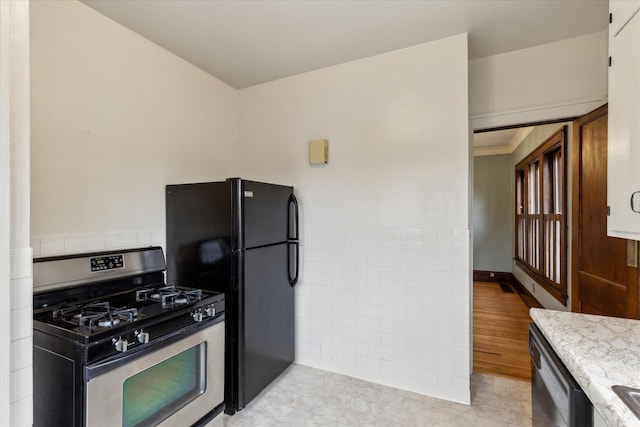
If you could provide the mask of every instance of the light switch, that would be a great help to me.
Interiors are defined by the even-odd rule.
[[[324,139],[319,140],[314,140],[310,141],[309,146],[309,163],[313,165],[316,164],[324,164],[328,163],[328,140]]]

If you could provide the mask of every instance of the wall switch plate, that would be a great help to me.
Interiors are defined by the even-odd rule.
[[[309,162],[311,165],[324,164],[328,163],[328,140],[324,139],[319,140],[314,140],[310,141],[309,146]]]

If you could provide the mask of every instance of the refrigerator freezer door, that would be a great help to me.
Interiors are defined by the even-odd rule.
[[[231,226],[231,191],[227,182],[214,182],[182,185],[167,185],[166,190],[167,274],[167,283],[171,285],[188,285],[209,288],[214,284],[222,285],[220,289],[215,290],[227,291],[223,285],[230,283]]]
[[[286,259],[288,247],[286,243],[244,251],[244,285],[240,290],[241,312],[239,329],[238,358],[245,361],[244,365],[239,362],[238,383],[238,407],[242,408],[294,361],[294,290],[289,283]]]
[[[285,242],[288,240],[289,224],[289,200],[293,191],[292,187],[248,181],[242,181],[240,192],[244,214],[243,222],[244,248],[250,248]]]

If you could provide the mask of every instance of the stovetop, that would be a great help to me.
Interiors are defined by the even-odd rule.
[[[34,311],[34,320],[60,328],[85,337],[90,337],[100,332],[113,330],[155,317],[171,316],[171,311],[175,312],[181,309],[196,309],[206,303],[211,303],[216,300],[217,292],[161,284],[151,287],[147,286],[119,293],[107,295],[94,300],[74,302],[63,302],[57,305],[45,307]]]
[[[167,286],[164,282],[165,263],[162,249],[158,247],[150,247],[110,252],[105,252],[34,259],[34,332],[60,342],[87,347],[89,359],[96,360],[119,353],[124,353],[150,346],[171,336],[224,319],[224,294],[209,290],[196,289],[188,286]]]
[[[172,318],[189,316],[193,322],[200,322],[208,317],[212,317],[224,310],[224,295],[218,292],[159,284],[152,287],[147,286],[119,293],[107,295],[93,300],[70,303],[66,302],[34,310],[34,328],[46,329],[48,332],[87,343],[97,341],[105,337],[125,334],[130,331],[157,323],[169,322]]]
[[[167,286],[164,281],[166,265],[161,247],[148,247],[116,251],[70,255],[34,259],[34,316],[33,321],[34,339],[40,346],[56,353],[75,358],[86,367],[135,357],[171,341],[224,321],[225,303],[224,294],[209,290],[196,289],[188,286]]]

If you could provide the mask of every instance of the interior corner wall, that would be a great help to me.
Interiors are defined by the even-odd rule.
[[[296,356],[297,362],[405,389],[469,404],[470,347],[469,148],[467,35],[465,34],[240,90],[240,173],[246,178],[294,185],[301,207],[303,272],[296,290]],[[310,166],[308,159],[309,140],[329,139],[329,163]]]
[[[474,157],[473,207],[472,213],[473,221],[473,270],[497,272],[511,272],[513,238],[512,221],[513,211],[511,202],[512,172],[513,167],[510,155],[496,155],[492,156],[480,156]]]
[[[544,308],[565,311],[570,311],[571,303],[571,273],[570,262],[572,253],[571,244],[572,223],[571,225],[572,211],[571,201],[572,197],[572,147],[573,129],[572,122],[566,122],[537,126],[535,127],[511,155],[512,160],[510,177],[511,187],[511,207],[510,212],[512,217],[511,224],[512,233],[515,233],[515,222],[513,218],[515,214],[515,166],[563,126],[566,126],[566,144],[565,148],[566,164],[566,210],[565,214],[567,219],[567,260],[568,264],[567,271],[568,295],[567,306],[564,305],[549,293],[541,286],[533,286],[534,279],[518,266],[516,261],[512,260],[512,273],[518,280],[540,303]],[[513,238],[511,244],[511,258],[515,258],[515,244]]]
[[[470,113],[474,130],[576,117],[585,114],[603,104],[607,100],[608,44],[607,32],[605,31],[498,55],[473,60],[469,62],[470,85]]]
[[[235,89],[77,1],[31,1],[31,55],[32,219],[31,223],[32,245],[36,256],[164,243],[164,184],[224,179],[234,174],[238,127],[238,94]]]
[[[29,40],[29,14],[30,2],[0,2],[0,288],[2,292],[0,307],[0,319],[2,326],[0,337],[0,425],[27,426],[33,423],[32,352],[32,286],[31,249],[29,245]]]

